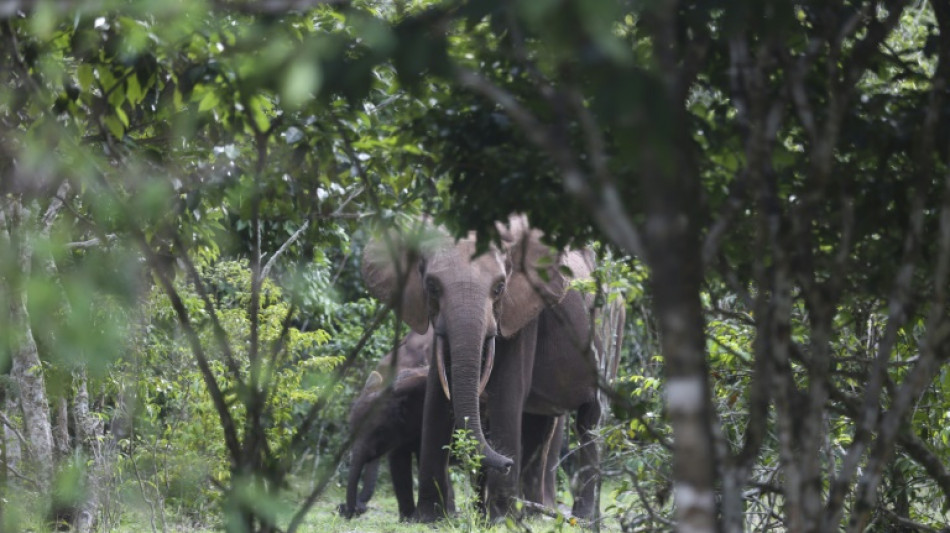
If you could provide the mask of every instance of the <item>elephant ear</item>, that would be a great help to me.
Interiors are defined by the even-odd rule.
[[[419,265],[426,251],[436,245],[436,242],[445,238],[439,232],[424,225],[414,231],[402,232],[390,231],[385,236],[372,238],[365,248],[362,264],[362,274],[370,292],[377,298],[393,306],[402,319],[417,333],[424,334],[428,327],[428,318]]]
[[[580,250],[567,250],[561,254],[560,271],[569,277],[568,281],[590,278],[595,268],[595,256],[593,251],[589,248],[585,248]]]
[[[559,252],[541,242],[542,232],[529,227],[526,217],[522,215],[511,216],[507,226],[498,225],[499,235],[508,253],[511,270],[501,310],[500,325],[502,335],[507,338],[514,334],[536,317],[545,306],[558,303],[563,297],[572,278],[581,275],[589,274],[591,268],[584,268],[585,262],[582,254],[578,252]]]

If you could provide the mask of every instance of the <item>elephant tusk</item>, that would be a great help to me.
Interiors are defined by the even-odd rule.
[[[438,338],[434,339],[433,349],[436,353],[436,361],[439,378],[443,391],[447,399],[451,401],[451,395],[447,378],[443,351],[438,349],[437,344],[439,342]]]
[[[487,386],[493,367],[495,351],[495,338],[494,336],[489,339],[487,348],[486,359],[482,373],[481,379],[479,384],[478,395],[481,396]]]

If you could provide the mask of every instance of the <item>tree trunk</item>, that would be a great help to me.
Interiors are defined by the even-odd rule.
[[[712,405],[705,345],[705,327],[700,296],[703,277],[698,215],[700,211],[698,178],[688,159],[680,161],[665,158],[661,149],[665,141],[661,139],[654,152],[644,158],[646,171],[641,182],[648,207],[645,228],[647,263],[651,270],[651,283],[665,369],[664,399],[673,433],[673,466],[674,495],[678,531],[696,533],[718,531],[715,491],[718,478],[713,430],[715,411]],[[665,146],[689,147],[689,143],[685,138],[687,120],[680,109],[670,110],[677,127]],[[687,147],[680,153],[688,153]]]
[[[12,375],[19,391],[19,403],[24,418],[25,434],[29,444],[28,460],[36,474],[38,483],[43,491],[49,488],[52,474],[53,454],[52,433],[50,423],[50,415],[41,363],[31,329],[28,324],[21,322],[17,325],[21,328],[17,348],[14,352]],[[20,318],[26,316],[25,302],[23,302]]]
[[[16,476],[21,466],[22,456],[21,435],[15,427],[11,425],[13,423],[5,413],[12,413],[18,411],[18,406],[15,399],[7,397],[3,403],[3,432],[4,460],[3,464],[5,465],[3,476],[4,479],[9,479]]]
[[[100,420],[91,415],[86,373],[84,367],[72,373],[74,401],[72,414],[75,434],[73,445],[87,457],[92,459],[89,467],[85,474],[85,498],[80,504],[75,517],[73,526],[78,533],[92,531],[96,524],[96,518],[100,514],[101,496],[113,456],[107,450],[113,449],[112,440],[107,444],[103,438],[104,429]],[[69,413],[66,396],[57,401],[55,442],[57,451],[62,457],[72,452],[68,430]],[[40,235],[47,239],[57,216],[64,206],[64,199],[70,195],[72,189],[69,180],[64,180],[41,220]],[[53,255],[49,253],[44,261],[45,273],[59,285],[59,271]],[[68,299],[64,298],[63,309],[64,314],[69,315],[73,312]],[[60,286],[61,293],[66,296],[65,290]]]
[[[108,456],[103,452],[102,444],[106,440],[98,438],[102,435],[102,426],[99,420],[90,414],[89,405],[89,398],[85,371],[79,371],[73,376],[75,392],[73,411],[77,445],[81,446],[84,452],[93,459],[90,469],[86,475],[86,485],[85,498],[77,514],[74,525],[77,533],[85,533],[93,530],[96,517],[99,513],[101,491],[108,468]]]
[[[12,346],[12,378],[18,389],[20,407],[24,417],[25,434],[30,448],[28,456],[41,490],[45,491],[50,487],[53,461],[53,440],[50,419],[50,412],[42,366],[37,347],[30,325],[24,282],[29,277],[32,257],[32,247],[24,222],[29,216],[29,210],[14,200],[8,221],[10,225],[9,236],[12,251],[16,254],[18,269],[13,279],[9,281],[9,308],[11,329],[13,333]]]
[[[68,408],[66,395],[55,399],[55,404],[53,434],[56,457],[57,461],[61,460],[69,456],[72,450],[71,445],[68,424]]]

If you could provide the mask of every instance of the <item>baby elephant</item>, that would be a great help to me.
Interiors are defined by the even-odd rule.
[[[339,507],[340,515],[349,518],[366,512],[366,504],[374,491],[379,458],[388,453],[390,470],[401,519],[410,519],[415,509],[413,490],[412,455],[418,456],[421,442],[423,412],[429,355],[432,348],[432,329],[425,334],[410,333],[395,351],[386,355],[370,375],[362,391],[352,405],[349,418],[351,438],[351,464],[346,493],[346,502]],[[363,490],[358,495],[360,478],[363,478]]]

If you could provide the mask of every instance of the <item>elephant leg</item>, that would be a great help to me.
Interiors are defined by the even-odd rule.
[[[373,495],[378,477],[379,458],[368,462],[364,465],[363,472],[361,477],[362,487],[357,500],[357,509],[359,513],[365,512],[366,505]]]
[[[446,512],[451,515],[455,514],[456,510],[453,485],[449,481],[445,486],[445,498],[444,496]]]
[[[547,490],[546,484],[548,480],[547,469],[547,449],[556,427],[556,419],[549,416],[525,414],[522,420],[522,451],[521,484],[525,500],[552,507],[553,490]]]
[[[391,476],[395,495],[399,511],[400,519],[405,520],[411,518],[415,510],[415,505],[413,491],[412,464],[413,447],[413,446],[399,448],[391,452],[388,457]]]
[[[513,459],[514,463],[507,472],[489,469],[486,480],[487,492],[485,503],[490,520],[498,520],[515,513],[515,501],[519,496],[521,464],[522,411],[532,378],[531,374],[537,335],[537,323],[535,320],[510,339],[496,339],[498,353],[496,357],[495,367],[487,388],[487,415],[491,433],[492,446]]]
[[[423,522],[430,522],[440,519],[453,510],[450,498],[451,492],[448,474],[448,450],[453,424],[450,405],[442,390],[438,375],[437,365],[431,363],[426,387],[423,416],[422,440],[419,464],[419,484],[418,499],[414,519]]]
[[[505,417],[514,419],[500,423],[494,419],[497,415],[493,415],[493,427],[499,430],[491,445],[514,459],[514,465],[506,472],[490,469],[486,473],[486,489],[485,506],[492,521],[502,519],[507,515],[512,515],[515,511],[515,501],[520,495],[518,490],[519,486],[521,466],[520,461],[520,438],[510,438],[509,435],[518,435],[521,430],[521,417]],[[506,431],[503,435],[500,430]]]
[[[555,460],[556,462],[564,472],[568,480],[572,480],[576,471],[575,464],[575,458],[570,447],[570,431],[567,427],[567,422],[569,419],[566,414],[563,421],[565,428],[564,436],[563,434],[558,457]]]
[[[574,479],[572,490],[574,496],[573,515],[579,518],[592,518],[594,515],[600,480],[599,449],[594,433],[599,422],[601,411],[600,403],[596,399],[588,403],[582,405],[577,412],[576,429],[579,440],[579,447],[577,451],[577,468]]]

